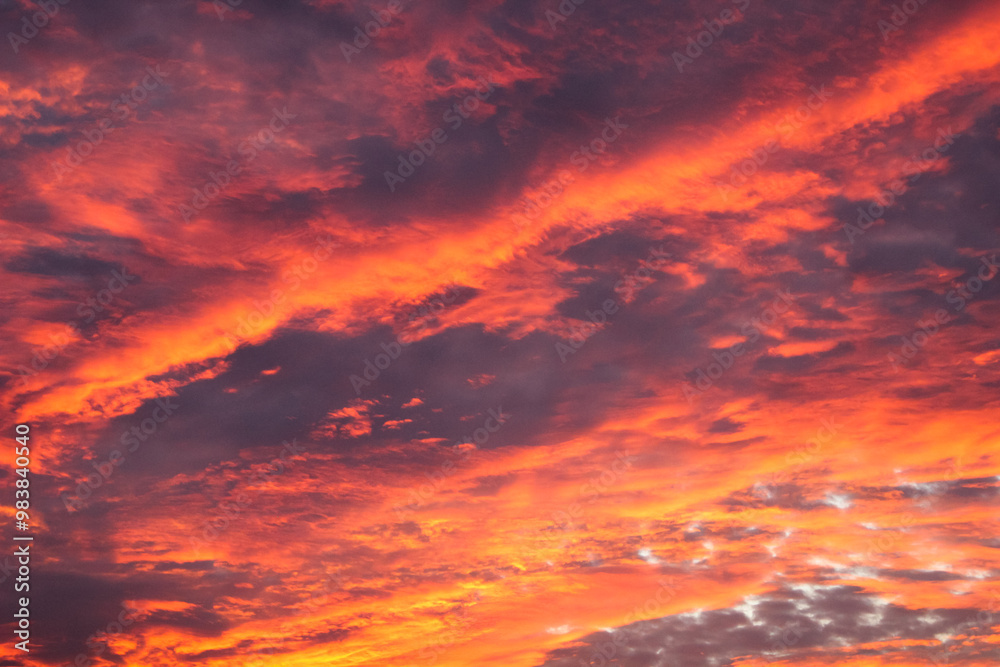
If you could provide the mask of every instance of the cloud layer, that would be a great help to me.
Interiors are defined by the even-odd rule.
[[[178,665],[470,665],[577,666],[995,664],[998,638],[998,458],[1000,179],[1000,8],[986,1],[880,3],[867,1],[503,2],[182,1],[169,3],[71,0],[49,16],[27,1],[0,3],[11,49],[0,58],[0,227],[4,292],[1,394],[8,425],[32,424],[33,652],[0,647],[6,665]]]

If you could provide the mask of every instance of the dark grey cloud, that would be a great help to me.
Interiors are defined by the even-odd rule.
[[[66,277],[91,281],[96,278],[109,277],[113,270],[124,268],[119,264],[84,255],[69,254],[47,247],[35,247],[24,250],[21,254],[6,261],[4,267],[8,272],[27,273],[52,277]]]
[[[792,660],[798,662],[827,658],[833,649],[846,657],[898,652],[899,646],[880,650],[849,648],[863,644],[892,640],[932,641],[928,646],[911,645],[901,650],[915,663],[943,657],[945,649],[954,650],[956,644],[935,644],[937,635],[955,636],[961,632],[971,635],[971,645],[960,647],[962,660],[987,660],[994,648],[984,640],[990,632],[977,615],[981,610],[972,608],[911,609],[890,603],[855,586],[784,586],[764,595],[749,598],[739,607],[681,614],[631,624],[608,632],[597,632],[582,639],[582,646],[552,650],[542,667],[616,664],[625,667],[653,667],[666,664],[682,667],[722,667],[736,664],[739,657]]]

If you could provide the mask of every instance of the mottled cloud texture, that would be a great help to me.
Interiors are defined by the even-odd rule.
[[[11,445],[16,422],[32,424],[32,653],[13,648],[10,557],[4,563],[1,665],[516,666],[995,665],[1000,657],[1000,370],[1000,48],[1000,6],[989,0],[436,1],[102,0],[0,1],[0,235],[3,433]],[[2,489],[13,496],[13,467],[4,464]]]

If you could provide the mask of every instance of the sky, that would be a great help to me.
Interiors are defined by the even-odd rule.
[[[1000,660],[1000,311],[1000,5],[989,0],[626,0],[345,0],[0,0],[0,283],[0,429],[9,445],[1,473],[5,521],[15,531],[15,425],[30,426],[30,592],[14,594],[17,544],[10,540],[0,556],[2,666],[341,666],[624,667],[994,665]],[[15,596],[30,597],[30,652],[15,647]]]

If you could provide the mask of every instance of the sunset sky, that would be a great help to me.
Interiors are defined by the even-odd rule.
[[[998,665],[1000,654],[1000,2],[980,0],[285,0],[0,0],[0,259],[4,465],[0,471],[7,542],[0,559],[2,666],[761,667],[765,665]],[[14,648],[14,425],[31,425],[31,594],[31,652]]]

